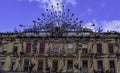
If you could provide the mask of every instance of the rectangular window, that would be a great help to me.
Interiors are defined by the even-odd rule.
[[[0,61],[0,70],[4,70],[5,60],[5,59],[1,60]]]
[[[53,72],[57,72],[58,68],[58,60],[53,60],[52,69]]]
[[[68,53],[73,53],[73,44],[68,44]]]
[[[98,68],[99,69],[101,69],[99,70],[103,69],[103,61],[99,60],[98,62],[97,60]]]
[[[40,53],[44,53],[45,49],[45,43],[40,43]]]
[[[82,44],[82,53],[85,54],[87,53],[87,44]]]
[[[15,61],[17,60],[13,59],[11,61],[11,68],[10,66],[11,69],[9,70],[13,71],[15,66]]]
[[[98,54],[102,54],[102,45],[103,44],[99,43],[97,45],[97,52]]]
[[[38,71],[41,72],[43,71],[43,60],[38,60]]]
[[[109,60],[110,68],[111,73],[115,73],[115,64],[113,60],[111,60],[110,62]]]
[[[69,71],[73,71],[73,60],[68,60],[67,63],[67,70]]]
[[[114,53],[113,44],[114,43],[110,43],[108,44],[109,52],[110,54]]]
[[[4,43],[3,45],[3,49],[2,49],[4,53],[6,53],[8,48],[8,43]]]
[[[13,49],[13,53],[17,53],[18,49],[18,43],[14,43]]]
[[[54,53],[58,53],[59,51],[59,45],[58,44],[54,44],[53,47],[53,51]]]
[[[84,73],[88,73],[88,61],[87,60],[83,60],[82,63],[83,70],[82,68],[83,72]]]
[[[31,49],[31,43],[27,43],[26,46],[26,52],[29,53],[30,53]]]
[[[29,69],[29,59],[25,59],[24,62],[24,71],[28,71]]]

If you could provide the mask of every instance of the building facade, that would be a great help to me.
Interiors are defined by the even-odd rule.
[[[73,33],[69,33],[63,36],[49,36],[43,33],[42,34],[22,33],[1,33],[0,38],[0,69],[6,71],[21,71],[25,72],[29,71],[40,72],[48,72],[46,71],[55,72],[71,72],[76,73],[80,70],[81,73],[94,73],[94,71],[100,72],[105,71],[109,71],[112,73],[119,73],[120,71],[120,48],[119,50],[120,42],[120,38],[119,40],[120,35],[115,33],[87,33],[78,34],[75,32],[71,32]]]

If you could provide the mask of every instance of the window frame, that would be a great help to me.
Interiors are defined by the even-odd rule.
[[[40,43],[39,53],[44,53],[45,51],[45,43]],[[44,44],[44,48],[43,46]]]
[[[11,63],[10,66],[11,66],[10,69],[11,67],[10,71],[14,71],[14,67],[16,63],[16,59],[11,59]],[[12,64],[13,63],[15,64]]]
[[[24,59],[24,64],[23,71],[29,71],[29,66],[30,62],[29,59]],[[25,63],[25,61],[26,61],[26,62]],[[27,63],[27,64],[26,65],[26,63]]]
[[[68,43],[67,46],[67,48],[68,54],[74,53],[73,52],[74,47],[72,43]]]
[[[59,44],[55,44],[57,43],[53,44],[53,53],[55,54],[59,53]]]
[[[3,52],[7,52],[8,46],[9,48],[8,43],[4,43],[2,49]]]
[[[73,71],[73,64],[73,60],[67,60],[67,69],[68,73],[69,71]],[[71,62],[72,64],[70,66],[69,62]]]
[[[84,43],[82,44],[82,53],[84,54],[88,53],[88,44],[86,43]],[[85,47],[83,47],[83,46],[87,46]]]
[[[102,45],[103,47],[102,43],[97,43],[97,47],[96,45],[97,49],[97,53],[100,54],[104,53],[103,52],[103,48]]]
[[[113,43],[108,43],[108,50],[110,54],[113,54],[114,52],[114,48]]]
[[[19,47],[18,43],[14,43],[13,48],[13,53],[17,53],[18,51],[18,47]],[[17,45],[16,46],[16,44],[17,44]]]
[[[43,59],[39,59],[38,61],[38,65],[37,70],[38,72],[42,72],[44,67],[43,68],[44,63]],[[40,63],[40,61],[42,63],[42,67]],[[41,70],[39,69],[42,68]],[[39,64],[40,64],[40,65],[39,66]]]
[[[31,51],[32,45],[31,47],[31,42],[27,42],[29,43],[26,43],[26,53],[30,53]]]

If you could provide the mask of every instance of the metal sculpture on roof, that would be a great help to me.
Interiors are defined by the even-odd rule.
[[[61,35],[66,32],[73,31],[82,31],[80,30],[86,31],[84,30],[88,31],[92,31],[90,29],[84,28],[81,26],[81,23],[84,22],[80,20],[74,16],[74,13],[72,13],[71,14],[70,9],[65,9],[65,7],[63,6],[59,6],[58,2],[56,5],[56,7],[55,7],[52,5],[50,9],[46,9],[45,13],[42,13],[42,17],[40,18],[36,18],[38,19],[33,21],[34,25],[33,27],[29,28],[24,30],[24,32],[33,32],[38,33],[42,31],[45,32],[45,31],[50,33],[52,35]],[[19,25],[22,26],[24,25]]]

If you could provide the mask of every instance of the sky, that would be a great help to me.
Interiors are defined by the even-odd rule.
[[[41,14],[45,12],[46,8],[50,8],[51,5],[55,6],[57,2],[58,3],[61,5],[64,5],[67,10],[69,8],[71,12],[73,12],[77,18],[78,16],[78,18],[83,21],[82,26],[89,27],[89,25],[93,24],[94,22],[95,26],[96,27],[90,27],[91,29],[98,30],[98,28],[100,28],[104,30],[104,31],[111,30],[119,31],[120,33],[120,0],[0,0],[0,32],[3,32],[12,31],[16,28],[18,30],[23,28],[19,27],[20,24],[25,25],[26,25],[26,27],[33,25],[33,23],[32,21],[37,19],[38,17],[41,18]]]

